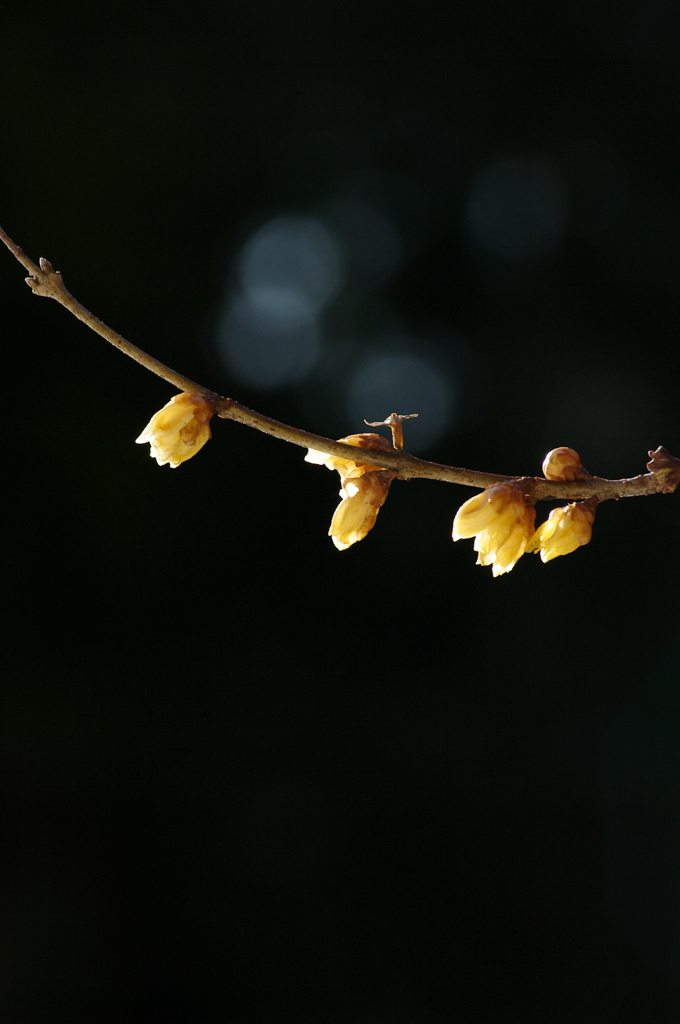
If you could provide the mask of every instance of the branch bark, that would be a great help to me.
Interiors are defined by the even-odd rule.
[[[219,417],[237,422],[298,446],[349,459],[356,459],[356,447],[282,423],[246,407],[232,399],[221,396],[172,369],[127,340],[96,317],[67,291],[60,273],[43,257],[37,266],[0,226],[0,238],[29,274],[25,281],[36,295],[54,299],[96,333],[135,361],[182,391],[207,397]],[[599,501],[674,492],[680,482],[680,462],[661,447],[649,453],[648,473],[629,478],[613,480],[598,477],[574,482],[551,481],[538,477],[518,477],[477,471],[435,463],[420,459],[397,447],[391,452],[371,451],[371,463],[395,472],[402,481],[421,478],[447,482],[482,489],[495,483],[516,479],[521,480],[530,501],[549,499],[566,499],[573,500],[597,497]]]

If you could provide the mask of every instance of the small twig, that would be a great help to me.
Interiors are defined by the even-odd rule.
[[[417,418],[419,414],[399,414],[393,413],[383,421],[372,422],[364,420],[367,426],[389,426],[392,432],[393,444],[393,448],[401,450],[404,446],[404,442],[403,421],[413,418]]]
[[[371,451],[371,463],[394,472],[402,481],[419,478],[437,480],[482,489],[499,482],[521,479],[530,500],[555,499],[582,499],[596,496],[600,501],[675,491],[680,481],[680,462],[662,448],[650,453],[649,473],[626,479],[614,480],[599,478],[570,482],[549,481],[538,477],[514,477],[459,468],[421,460],[403,450],[402,420],[411,417],[394,414],[380,423],[392,427],[394,452]],[[344,458],[356,459],[356,447],[292,427],[249,409],[232,399],[223,397],[175,371],[128,341],[89,311],[68,292],[58,271],[46,260],[41,258],[38,265],[34,264],[0,227],[0,238],[30,275],[26,280],[35,295],[53,298],[94,331],[129,357],[182,391],[209,397],[217,416],[238,422],[293,444]]]

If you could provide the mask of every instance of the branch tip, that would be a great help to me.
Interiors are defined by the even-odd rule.
[[[38,267],[32,267],[31,276],[25,279],[27,284],[36,295],[58,299],[60,297],[68,294],[64,285],[61,273],[55,270],[50,261],[41,256]]]
[[[655,450],[649,451],[650,461],[647,465],[648,471],[661,481],[661,493],[673,493],[680,483],[680,460],[671,455],[664,447],[660,446]]]

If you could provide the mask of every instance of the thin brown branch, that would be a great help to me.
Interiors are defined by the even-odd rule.
[[[64,284],[61,273],[55,270],[48,260],[41,258],[37,267],[0,227],[0,237],[7,247],[31,275],[25,280],[35,295],[54,299],[94,331],[125,354],[181,390],[198,394],[213,395],[208,389],[175,371],[128,341],[101,321],[69,293]]]
[[[15,257],[30,274],[26,281],[36,295],[53,298],[94,331],[129,357],[182,391],[205,396],[210,399],[218,417],[235,421],[293,444],[343,458],[356,459],[356,447],[293,427],[251,410],[230,398],[224,398],[172,369],[128,341],[89,311],[68,292],[58,271],[46,260],[41,258],[38,265],[34,264],[0,227],[0,238]],[[537,477],[521,477],[530,500],[555,499],[579,499],[597,497],[600,501],[675,491],[680,481],[680,462],[660,447],[650,455],[649,472],[632,478],[613,480],[595,477],[585,480],[570,482],[556,482]],[[495,483],[519,478],[449,466],[422,460],[397,447],[393,452],[371,451],[371,463],[396,472],[400,479],[409,480],[419,478],[437,480],[482,489]],[[392,414],[385,422],[395,422],[407,417]]]
[[[630,478],[612,480],[598,477],[576,482],[549,481],[540,477],[522,477],[531,500],[564,499],[574,500],[597,496],[601,501],[626,497],[636,497],[658,493],[670,493],[680,484],[680,460],[675,460],[661,447],[657,452],[665,453],[675,466],[675,470],[664,463],[663,469],[656,467],[648,473]],[[518,478],[511,476],[470,470],[422,460],[401,449],[393,452],[371,451],[371,463],[397,472],[399,480],[430,479],[483,489],[495,483]],[[215,404],[217,414],[223,418],[231,419],[302,447],[311,448],[329,455],[356,459],[356,448],[285,424],[249,409],[232,399],[218,399]]]

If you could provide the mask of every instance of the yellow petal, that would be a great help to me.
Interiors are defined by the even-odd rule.
[[[324,465],[330,457],[324,453],[309,448],[307,454],[304,459],[304,460],[310,463]]]
[[[459,509],[454,519],[452,535],[454,541],[471,537],[478,533],[487,526],[495,514],[490,501],[490,495],[488,489],[467,500]]]

